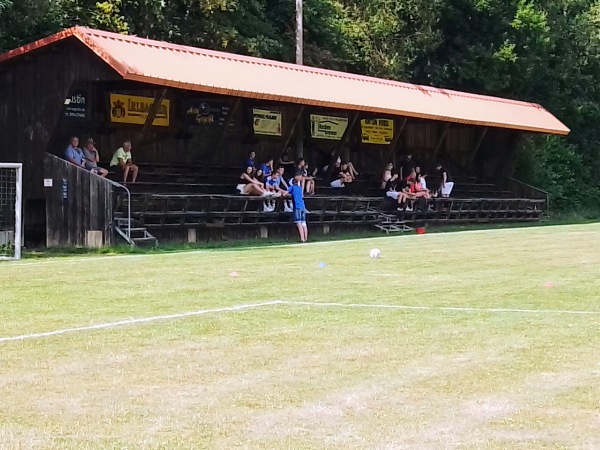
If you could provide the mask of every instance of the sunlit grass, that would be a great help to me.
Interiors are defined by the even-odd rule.
[[[326,307],[280,304],[239,312],[229,312],[0,344],[0,448],[265,448],[600,448],[598,413],[600,371],[597,360],[600,280],[600,225],[580,226],[454,233],[221,251],[208,250],[177,254],[74,257],[0,264],[0,338],[120,320],[275,300],[425,306],[431,310]],[[531,309],[541,312],[489,312],[488,308]],[[375,261],[367,256],[371,247],[381,248],[383,257]],[[447,311],[437,307],[470,307],[476,311]],[[598,311],[587,315],[551,312],[558,311]]]

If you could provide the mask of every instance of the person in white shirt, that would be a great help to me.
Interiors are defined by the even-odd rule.
[[[394,167],[393,163],[389,162],[385,167],[381,181],[381,189],[385,189],[386,188],[386,184],[392,177],[392,171]]]

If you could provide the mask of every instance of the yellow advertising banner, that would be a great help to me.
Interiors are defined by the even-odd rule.
[[[322,115],[310,114],[311,130],[311,137],[318,139],[341,140],[348,125],[348,118],[346,117],[324,116]]]
[[[369,144],[389,144],[392,142],[394,133],[394,121],[391,119],[361,119],[361,133],[362,143]]]
[[[253,108],[253,128],[255,134],[259,135],[282,136],[282,115],[280,111],[265,110]]]
[[[116,123],[120,123],[144,125],[149,112],[154,102],[154,98],[110,93],[111,111],[110,109],[111,122]],[[170,100],[163,99],[153,122],[153,126],[169,126],[170,122]]]

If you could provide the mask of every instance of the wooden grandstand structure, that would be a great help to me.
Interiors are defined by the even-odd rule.
[[[162,240],[192,240],[233,229],[240,236],[294,231],[279,199],[275,212],[262,211],[263,199],[236,195],[234,189],[245,153],[255,149],[260,161],[272,155],[277,161],[299,132],[304,135],[303,157],[317,165],[340,158],[353,160],[363,173],[353,193],[330,189],[324,180],[317,188],[317,196],[307,198],[310,223],[318,225],[323,232],[334,232],[338,227],[377,226],[388,231],[417,223],[461,223],[539,220],[548,208],[548,194],[506,176],[523,133],[566,134],[570,132],[558,119],[537,104],[421,86],[183,46],[84,28],[75,27],[0,56],[0,161],[24,162],[25,234],[29,241],[42,240],[49,246],[113,245],[123,238],[136,243],[153,243],[156,235]],[[388,161],[397,162],[408,152],[427,169],[439,160],[452,169],[457,182],[453,196],[407,213],[391,210],[383,198],[376,176]],[[98,177],[61,159],[70,136],[93,137],[105,162],[126,138],[134,142],[134,160],[141,166],[139,183],[125,186]],[[345,125],[332,140],[312,134],[313,117],[332,117]],[[374,143],[365,138],[365,122],[383,120],[391,133],[383,140]],[[256,132],[256,111],[271,111],[279,128]]]

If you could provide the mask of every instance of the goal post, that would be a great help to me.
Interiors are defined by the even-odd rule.
[[[0,163],[0,260],[17,260],[21,258],[22,236],[22,163]]]

